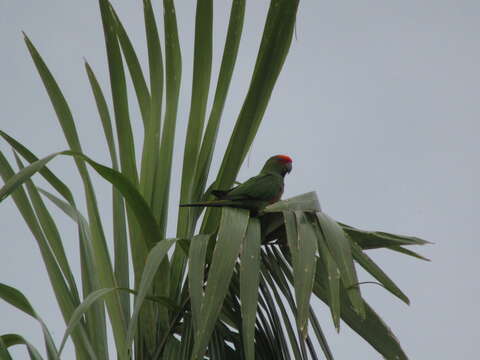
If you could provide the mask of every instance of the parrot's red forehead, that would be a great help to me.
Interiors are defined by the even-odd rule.
[[[285,163],[291,163],[293,162],[291,158],[289,156],[285,155],[278,155],[275,157]]]

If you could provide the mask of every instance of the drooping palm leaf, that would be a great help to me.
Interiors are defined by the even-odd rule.
[[[17,334],[5,334],[0,337],[0,354],[2,355],[2,359],[9,360],[7,359],[12,359],[8,351],[8,347],[16,345],[25,345],[28,353],[31,360],[43,360],[43,359],[36,347],[35,347],[22,336]]]
[[[25,296],[21,292],[14,288],[0,282],[0,298],[25,313],[33,317],[40,323],[44,337],[47,353],[50,359],[59,359],[59,355],[50,332],[41,318],[37,314]],[[2,342],[4,345],[4,350],[10,346],[22,343],[26,345],[30,354],[38,355],[38,351],[29,343],[21,337],[15,336],[15,337],[3,335],[2,338]]]
[[[43,233],[32,206],[24,190],[20,187],[13,192],[12,197],[16,205],[38,244],[42,258],[45,264],[48,275],[52,285],[55,296],[65,322],[68,322],[77,304],[73,299],[62,273]],[[76,356],[85,357],[88,353],[93,354],[92,346],[86,334],[86,330],[83,327],[73,334],[72,338],[75,344]],[[6,182],[13,177],[13,170],[5,157],[0,151],[0,175]]]

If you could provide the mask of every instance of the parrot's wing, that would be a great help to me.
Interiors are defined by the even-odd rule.
[[[225,198],[231,200],[245,200],[249,199],[258,200],[268,200],[274,198],[282,191],[282,178],[276,175],[267,173],[269,174],[260,174],[251,178],[242,184],[229,191]]]

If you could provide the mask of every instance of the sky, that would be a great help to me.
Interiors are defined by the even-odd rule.
[[[389,325],[410,359],[474,359],[477,355],[480,287],[477,276],[480,244],[477,238],[480,168],[478,143],[480,108],[480,41],[480,2],[435,0],[394,2],[365,0],[361,1],[304,1],[300,4],[294,40],[256,138],[238,178],[241,181],[257,173],[266,158],[279,153],[290,155],[294,160],[293,172],[287,177],[284,198],[316,190],[324,211],[335,219],[360,228],[419,236],[436,244],[413,249],[433,260],[426,262],[383,250],[368,252],[410,298],[411,305],[407,306],[378,286],[363,285],[363,295]],[[68,148],[54,113],[22,39],[21,30],[25,31],[40,51],[60,85],[72,109],[85,153],[101,163],[110,162],[83,65],[84,57],[93,66],[104,89],[108,89],[105,52],[97,1],[25,0],[21,1],[0,1],[0,128],[19,140],[40,157]],[[0,259],[0,282],[14,286],[24,293],[52,331],[54,337],[59,343],[65,327],[54,298],[38,248],[12,201],[0,203],[1,244]],[[213,167],[216,172],[248,87],[268,3],[264,0],[248,3],[243,38],[221,126]],[[188,116],[192,69],[194,1],[176,1],[183,60],[183,71],[172,184],[171,214],[175,214],[178,201],[181,156]],[[336,359],[381,359],[380,355],[344,324],[337,335],[325,306],[315,301],[314,305]],[[20,333],[43,350],[41,330],[36,322],[4,302],[0,302],[0,333]],[[140,1],[113,1],[140,55],[142,64],[146,66],[146,53]],[[216,82],[231,1],[217,0],[214,11],[214,61],[212,84]],[[52,209],[66,242],[65,247],[75,269],[79,269],[75,228],[65,217]],[[51,167],[73,190],[82,188],[71,159],[56,159]],[[109,223],[109,186],[100,180],[94,179],[98,197],[107,227]],[[141,129],[138,111],[133,96],[130,101],[136,141],[140,143]],[[19,359],[27,357],[24,349],[17,347],[12,351]],[[0,142],[0,150],[12,159],[9,147]],[[168,231],[173,235],[175,219],[172,215]],[[359,271],[361,281],[370,279],[364,272]],[[73,354],[70,344],[65,353]],[[39,186],[46,185],[37,176]]]

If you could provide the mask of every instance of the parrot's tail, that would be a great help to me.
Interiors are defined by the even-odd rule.
[[[213,200],[211,201],[197,202],[193,203],[181,204],[178,206],[183,207],[218,207],[233,206],[237,205],[232,201],[226,200]]]

